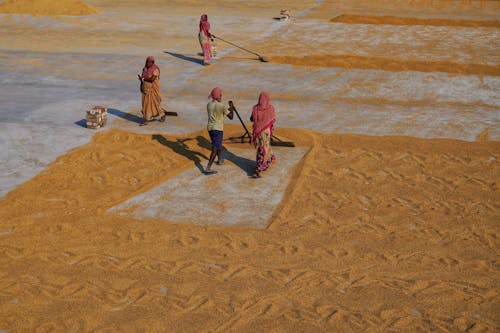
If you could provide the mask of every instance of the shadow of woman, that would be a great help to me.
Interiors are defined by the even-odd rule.
[[[124,119],[132,122],[139,123],[139,124],[143,122],[143,118],[129,113],[124,112],[120,110],[111,108],[108,108],[107,111],[108,113],[113,115]]]
[[[206,160],[209,160],[205,155],[199,152],[191,150],[189,148],[185,142],[194,139],[190,138],[182,139],[178,139],[175,141],[170,141],[161,135],[156,134],[152,135],[152,139],[157,141],[163,145],[170,148],[176,153],[181,155],[193,161],[195,165],[200,171],[202,173],[204,173],[204,169],[201,163],[200,157]]]
[[[203,60],[201,59],[196,58],[188,56],[181,54],[168,51],[162,51],[165,53],[177,58],[195,63],[203,65]]]
[[[244,157],[238,156],[233,153],[226,148],[222,151],[222,155],[223,159],[231,162],[244,171],[250,177],[254,175],[255,167],[255,161]],[[198,145],[203,148],[207,149],[211,149],[211,142],[203,136],[197,136],[196,139],[198,141]]]

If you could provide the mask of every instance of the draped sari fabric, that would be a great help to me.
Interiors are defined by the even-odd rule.
[[[253,108],[251,119],[253,122],[253,126],[252,141],[257,149],[256,158],[256,171],[259,173],[267,169],[276,159],[271,147],[271,139],[273,126],[276,120],[275,109],[270,103],[270,99],[269,94],[265,92],[261,92],[258,102]]]
[[[199,40],[201,48],[203,53],[204,58],[203,62],[205,66],[206,65],[210,64],[211,58],[211,50],[210,39],[211,35],[209,31],[210,29],[210,24],[209,22],[206,14],[203,14],[200,19],[199,26]]]
[[[142,100],[142,112],[144,117],[144,121],[149,121],[152,117],[161,116],[165,116],[161,106],[161,102],[162,102],[160,86],[159,82],[160,78],[160,70],[158,66],[154,62],[154,58],[151,56],[146,59],[146,63],[142,71],[142,78],[144,79],[141,84]],[[152,82],[144,81],[147,80],[151,80],[151,78],[154,78]],[[151,64],[148,68],[148,62],[152,62],[152,66]]]

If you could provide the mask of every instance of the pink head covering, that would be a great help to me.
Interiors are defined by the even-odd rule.
[[[207,37],[211,34],[209,32],[210,28],[210,24],[208,21],[207,15],[205,14],[203,14],[200,19],[199,25],[199,29],[200,33],[202,30]]]
[[[275,122],[276,118],[274,106],[270,104],[270,98],[268,92],[261,92],[259,96],[258,104],[254,105],[252,112],[253,128],[253,132],[252,139],[253,141],[266,129],[271,127]]]
[[[221,88],[217,87],[216,87],[214,88],[213,88],[208,98],[213,98],[211,99],[221,102],[222,92]]]
[[[155,61],[154,57],[152,56],[148,56],[144,67],[142,71],[142,77],[146,79],[147,79],[151,78],[156,68],[160,73],[160,70],[158,66],[154,63]],[[152,64],[148,69],[147,65],[149,61],[152,61]]]

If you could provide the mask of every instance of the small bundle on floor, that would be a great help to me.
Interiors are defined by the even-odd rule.
[[[96,129],[100,128],[105,126],[107,119],[107,107],[103,106],[94,106],[91,110],[87,110],[86,115],[86,124],[87,128]]]
[[[290,17],[290,11],[287,9],[282,9],[280,12],[279,20],[284,21],[288,20]]]

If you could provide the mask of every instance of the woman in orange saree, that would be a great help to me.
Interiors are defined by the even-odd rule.
[[[160,69],[155,63],[154,57],[151,56],[147,57],[145,65],[139,78],[141,82],[142,104],[143,122],[141,126],[147,125],[151,118],[159,116],[162,123],[165,119],[165,114],[161,106],[162,99],[159,81],[160,79]]]

